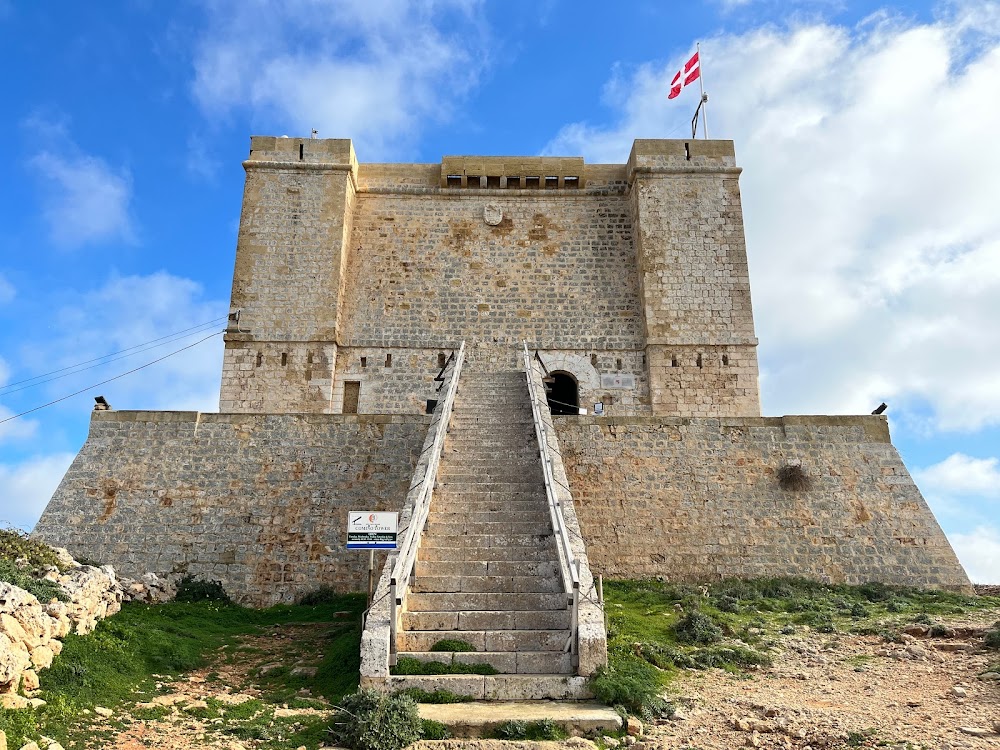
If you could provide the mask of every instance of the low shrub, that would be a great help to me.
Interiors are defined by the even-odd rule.
[[[47,566],[53,566],[60,567],[57,556],[53,549],[44,543],[30,538],[27,533],[15,528],[0,529],[0,560],[7,560],[13,562],[19,559],[26,559],[30,567],[35,569]]]
[[[443,663],[432,661],[426,661],[410,657],[403,657],[398,659],[396,666],[392,668],[391,673],[397,675],[429,675],[462,674],[494,675],[498,674],[498,670],[490,664]]]
[[[451,738],[451,732],[448,726],[441,722],[428,719],[421,719],[421,739],[428,740],[442,740]]]
[[[597,698],[607,705],[623,707],[631,713],[648,721],[668,713],[669,704],[659,696],[660,676],[655,667],[644,661],[632,658],[615,657],[597,671],[590,680],[591,688]]]
[[[327,604],[342,598],[343,594],[338,593],[332,588],[325,585],[314,590],[305,593],[298,599],[297,604],[304,606],[315,606],[323,604]]]
[[[465,695],[460,695],[448,690],[440,689],[428,692],[418,688],[409,688],[398,692],[411,698],[417,703],[436,704],[450,704],[468,702],[472,702],[475,698]]]
[[[225,603],[230,603],[231,599],[225,591],[220,581],[212,581],[199,579],[192,575],[187,575],[178,582],[174,601],[181,602],[188,602],[211,601]]]
[[[534,721],[510,720],[499,724],[489,735],[494,738],[509,741],[522,740],[531,741],[562,740],[568,738],[568,733],[551,719],[543,719]]]
[[[695,610],[687,613],[678,620],[674,627],[675,636],[678,641],[684,643],[705,645],[718,642],[724,636],[721,628],[712,617],[698,610]]]
[[[989,649],[994,650],[1000,650],[1000,621],[996,622],[993,627],[993,628],[987,631],[984,637],[984,646]]]
[[[832,633],[836,631],[835,625],[831,615],[827,612],[817,611],[805,612],[795,617],[795,622],[799,624],[807,625],[818,632],[825,633]]]
[[[337,742],[354,750],[398,750],[420,739],[424,728],[414,701],[406,695],[383,693],[377,690],[363,689],[342,699],[338,705],[338,712],[330,731]]]
[[[59,585],[53,582],[43,579],[36,578],[27,570],[20,567],[12,561],[0,558],[0,581],[7,582],[32,594],[43,604],[55,599],[68,602],[69,598]]]

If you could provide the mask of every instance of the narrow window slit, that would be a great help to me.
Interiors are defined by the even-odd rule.
[[[392,355],[393,354],[389,353],[386,356],[385,363],[385,367],[388,367],[387,368],[392,366]]]
[[[361,368],[366,368],[367,366],[367,357],[363,356],[360,359],[360,364]]]
[[[281,365],[283,366],[287,366],[288,356],[287,352],[286,354],[284,351],[281,355]]]

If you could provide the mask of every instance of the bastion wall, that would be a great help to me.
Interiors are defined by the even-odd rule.
[[[803,575],[827,581],[859,583],[871,580],[969,590],[969,581],[893,446],[883,417],[681,418],[645,417],[558,417],[555,421],[570,487],[595,575],[696,581],[731,576]],[[79,556],[115,565],[125,576],[185,574],[222,581],[233,597],[255,606],[287,601],[323,585],[343,592],[365,589],[368,556],[344,549],[348,509],[401,510],[430,417],[395,415],[251,415],[95,411],[88,439],[34,529],[36,535]],[[812,481],[808,491],[781,490],[774,472],[797,460]]]
[[[135,577],[152,572],[221,580],[232,597],[258,607],[288,601],[322,585],[344,592],[366,589],[368,553],[345,550],[348,510],[398,510],[404,499],[431,417],[395,415],[270,415],[108,411],[93,413],[89,435],[33,531],[48,543],[69,548],[78,556],[111,564],[124,576]]]
[[[891,441],[885,416],[788,416],[771,418],[723,418],[719,419],[559,417],[555,419],[561,450],[593,570],[615,579],[660,576],[673,581],[702,581],[728,577],[801,576],[829,582],[858,584],[870,581],[971,591],[970,581]],[[783,489],[776,478],[779,468],[798,464],[808,479],[808,490]]]

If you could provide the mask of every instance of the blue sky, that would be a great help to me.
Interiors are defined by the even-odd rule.
[[[734,139],[740,164],[761,368],[763,413],[864,413],[886,400],[895,442],[974,580],[1000,582],[1000,221],[994,182],[1000,166],[1000,4],[987,2],[885,4],[823,1],[733,0],[687,2],[292,0],[286,2],[125,0],[100,4],[0,0],[0,63],[3,67],[0,185],[0,420],[83,388],[84,393],[0,426],[0,519],[29,529],[86,435],[93,394],[102,393],[117,408],[216,410],[222,345],[217,336],[132,376],[95,388],[87,387],[203,338],[226,313],[249,135],[262,134],[353,138],[361,161],[439,161],[443,154],[563,154],[621,163],[636,137],[684,137],[696,100],[694,90],[667,101],[668,80],[701,40],[711,136]],[[116,361],[39,384],[33,377],[191,328],[191,332]]]

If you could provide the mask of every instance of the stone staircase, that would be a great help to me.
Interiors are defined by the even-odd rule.
[[[438,473],[438,480],[421,544],[401,629],[397,634],[397,658],[411,657],[426,661],[492,665],[500,675],[392,676],[393,687],[444,688],[486,699],[587,698],[585,679],[577,677],[570,646],[572,614],[560,574],[558,549],[553,535],[524,372],[514,371],[488,372],[464,372]],[[431,651],[433,645],[444,639],[465,641],[476,651]]]

